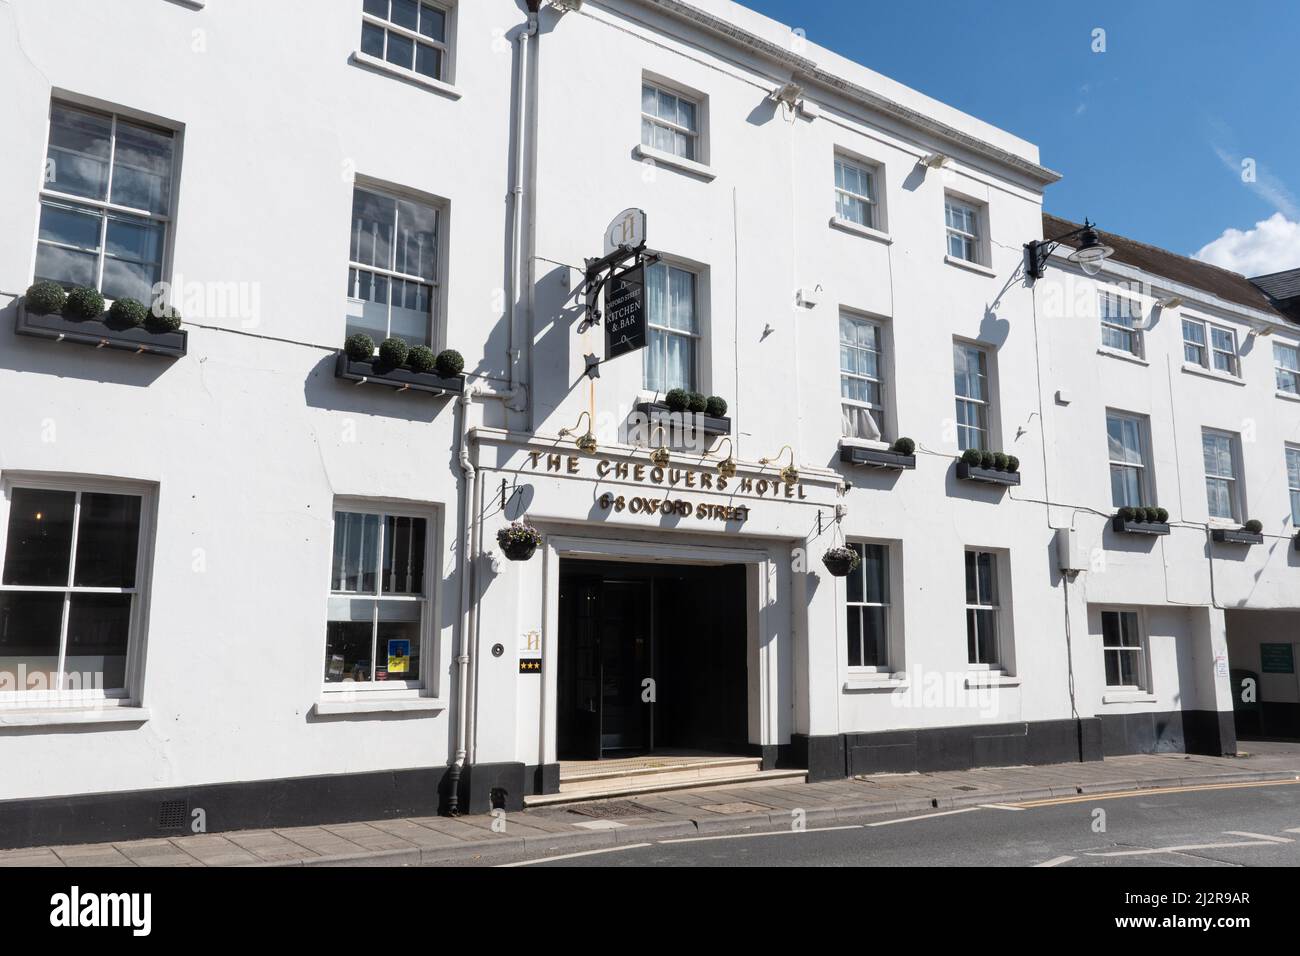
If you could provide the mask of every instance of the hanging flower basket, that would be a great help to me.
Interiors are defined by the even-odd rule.
[[[846,577],[859,566],[860,559],[856,551],[847,547],[832,547],[824,553],[822,560],[830,574],[836,577]]]
[[[542,541],[542,536],[536,529],[524,522],[516,521],[507,527],[499,529],[497,533],[498,543],[506,557],[513,561],[526,561],[531,558]]]

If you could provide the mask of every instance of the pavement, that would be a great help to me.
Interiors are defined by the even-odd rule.
[[[853,824],[887,815],[922,814],[1021,802],[1168,788],[1300,779],[1300,743],[1242,742],[1237,758],[1173,754],[1123,756],[1098,762],[909,774],[884,774],[811,784],[745,785],[692,789],[545,807],[507,814],[377,820],[333,825],[228,832],[110,843],[38,847],[0,851],[0,866],[85,867],[114,866],[465,866],[552,855],[578,854],[610,847],[715,835],[778,832]]]

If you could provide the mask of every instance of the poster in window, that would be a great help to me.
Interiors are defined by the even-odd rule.
[[[388,641],[388,663],[387,670],[388,674],[405,674],[409,672],[410,647],[410,641],[406,639],[394,639]]]

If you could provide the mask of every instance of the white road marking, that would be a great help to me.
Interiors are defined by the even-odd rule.
[[[656,841],[660,844],[676,844],[773,836],[800,833],[829,832],[862,828],[862,825],[843,825],[830,827],[820,827],[803,830],[795,830],[791,829],[774,831],[765,831],[749,833],[724,834],[686,838],[675,838]]]
[[[1267,841],[1277,843],[1291,843],[1296,842],[1289,838],[1272,836],[1244,831],[1224,831],[1225,835],[1241,836],[1257,840]]]
[[[1289,828],[1283,831],[1285,832],[1292,833],[1300,833],[1300,826],[1295,828]]]
[[[651,843],[638,843],[626,845],[553,856],[530,860],[496,865],[499,868],[511,868],[602,854],[648,847]]]
[[[1269,840],[1267,841],[1232,842],[1185,845],[1151,849],[1099,852],[1085,852],[1085,855],[1100,857],[1116,857],[1186,852],[1196,850],[1267,846],[1278,846],[1276,842]]]
[[[1011,811],[1022,811],[1026,808],[1023,807],[1005,804],[983,804],[979,807],[989,809],[995,809]]]
[[[917,816],[899,818],[867,824],[868,827],[875,827],[900,823],[910,822],[970,812],[980,809],[979,805],[959,809]]]
[[[1077,858],[1069,855],[1063,855],[1035,865],[1035,867],[1040,868],[1055,867]]]

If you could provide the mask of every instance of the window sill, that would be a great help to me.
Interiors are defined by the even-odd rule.
[[[1102,704],[1150,703],[1157,703],[1157,696],[1141,691],[1117,691],[1103,694]]]
[[[402,68],[360,51],[354,51],[350,59],[354,64],[382,72],[457,100],[463,95],[459,89],[452,85]]]
[[[1216,371],[1211,371],[1200,366],[1185,362],[1182,366],[1182,372],[1241,386],[1245,386],[1245,382],[1239,377]]]
[[[714,180],[717,174],[710,166],[650,147],[639,144],[635,149],[635,155],[642,160],[650,160],[656,164],[671,167],[708,181]]]
[[[873,440],[844,436],[839,439],[839,447],[862,448],[874,450],[887,451],[892,449],[892,443],[882,440]]]
[[[909,687],[909,682],[905,673],[893,674],[886,672],[866,673],[851,675],[843,682],[843,691],[848,692],[902,689]]]
[[[978,263],[973,262],[950,255],[945,255],[944,260],[947,264],[979,274],[986,277],[995,278],[996,274],[993,269]]]
[[[1300,394],[1298,394],[1281,390],[1275,390],[1275,397],[1289,401],[1300,402]]]
[[[8,709],[0,706],[0,728],[13,727],[48,727],[85,725],[142,724],[150,719],[150,712],[147,708],[131,706],[103,706],[88,708],[76,708],[51,704],[43,707]]]
[[[965,687],[969,689],[998,687],[1017,687],[1021,685],[1021,677],[994,672],[971,672],[966,675],[965,682]]]
[[[892,244],[892,236],[885,232],[848,220],[835,216],[830,218],[829,225],[833,228],[859,236],[877,241],[887,245]]]
[[[1144,367],[1149,367],[1149,363],[1146,359],[1128,352],[1103,346],[1099,346],[1096,354],[1125,361]]]
[[[393,699],[383,699],[388,696],[382,694],[359,699],[334,701],[327,698],[316,702],[313,708],[313,714],[320,717],[331,716],[343,716],[388,713],[428,713],[435,714],[446,709],[446,701],[439,698],[426,698],[393,697]]]

